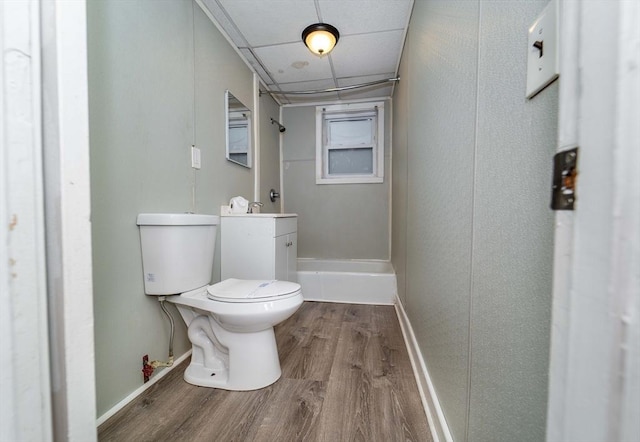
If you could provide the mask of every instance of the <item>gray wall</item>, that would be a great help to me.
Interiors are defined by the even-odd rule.
[[[287,129],[283,138],[283,160],[282,169],[284,186],[283,193],[285,211],[298,213],[298,256],[309,258],[340,259],[389,259],[389,239],[390,145],[390,135],[391,107],[388,100],[385,105],[385,175],[383,183],[361,184],[317,185],[315,175],[316,135],[315,106],[283,107],[283,120]]]
[[[393,241],[392,260],[398,274],[400,296],[409,317],[455,441],[485,441],[544,440],[546,405],[552,266],[553,217],[549,205],[552,156],[555,150],[557,110],[557,83],[530,101],[524,98],[526,76],[527,30],[547,1],[433,1],[416,1],[401,65],[401,81],[394,97],[393,208]]]
[[[252,106],[253,75],[197,5],[189,0],[174,1],[134,0],[121,2],[88,2],[88,29],[93,259],[96,360],[97,410],[99,416],[142,385],[141,358],[146,353],[152,359],[167,359],[169,327],[155,298],[144,295],[138,229],[135,216],[141,212],[187,212],[214,213],[234,195],[253,196],[253,171],[225,161],[224,92],[228,88],[247,105]],[[177,324],[174,354],[178,357],[190,348],[183,323],[171,305]],[[198,172],[190,167],[190,147],[194,143],[202,150],[202,168]],[[214,268],[214,280],[219,280],[219,250]]]
[[[272,203],[269,198],[271,188],[280,192],[280,133],[277,125],[271,123],[271,118],[279,122],[279,106],[270,95],[264,94],[260,97],[259,103],[260,109],[260,196],[259,201],[263,202],[262,212],[279,213],[281,206],[281,198]]]

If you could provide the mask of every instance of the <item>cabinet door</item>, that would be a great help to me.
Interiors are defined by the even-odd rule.
[[[289,245],[287,249],[287,281],[297,282],[297,233],[294,233],[287,235],[289,239],[288,241]]]
[[[288,254],[290,246],[289,245],[289,235],[282,235],[275,238],[275,280],[288,280]]]

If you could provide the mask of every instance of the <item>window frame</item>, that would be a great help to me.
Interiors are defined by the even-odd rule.
[[[349,184],[372,183],[384,183],[384,101],[369,102],[320,106],[316,106],[316,184]],[[333,120],[354,121],[372,117],[376,123],[372,129],[372,144],[330,145],[329,134],[329,122]],[[372,149],[372,174],[329,174],[329,152],[348,149]]]

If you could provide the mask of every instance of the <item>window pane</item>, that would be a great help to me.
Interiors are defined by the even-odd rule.
[[[342,146],[371,145],[374,143],[372,137],[373,133],[372,126],[374,121],[371,118],[352,120],[328,120],[328,142],[329,146]]]
[[[359,149],[348,149],[328,150],[329,164],[328,172],[330,175],[349,174],[353,175],[358,174],[373,174],[373,148],[361,148]]]
[[[228,133],[229,139],[229,149],[230,153],[239,152],[248,152],[248,136],[249,134],[247,125],[240,125],[236,126],[230,125]]]
[[[241,163],[245,165],[249,163],[248,162],[247,153],[231,153],[230,151],[229,158],[230,160]]]

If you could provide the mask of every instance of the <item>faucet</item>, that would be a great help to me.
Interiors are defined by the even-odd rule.
[[[250,204],[249,202],[247,213],[254,213],[254,208],[263,206],[263,203],[259,202],[251,202]]]

